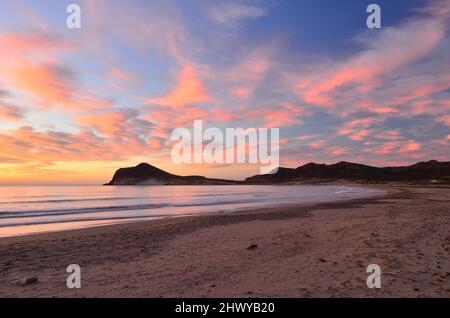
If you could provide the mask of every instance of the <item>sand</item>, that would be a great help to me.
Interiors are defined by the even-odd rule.
[[[210,216],[203,216],[135,223],[33,236],[0,239],[0,297],[450,297],[450,188],[384,187],[389,194],[374,198],[335,203],[288,207]],[[70,289],[66,288],[66,267],[73,263],[81,265],[82,289]],[[366,267],[370,264],[379,264],[382,271],[380,289],[368,289]]]

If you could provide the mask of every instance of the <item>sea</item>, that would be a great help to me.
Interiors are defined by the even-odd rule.
[[[0,237],[8,237],[69,230],[156,219],[230,212],[291,205],[327,202],[368,197],[383,194],[381,190],[356,186],[322,185],[324,186],[300,185],[195,185],[190,186],[181,185],[177,186],[0,186]]]

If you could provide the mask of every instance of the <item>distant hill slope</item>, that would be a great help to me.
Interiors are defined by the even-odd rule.
[[[322,181],[329,182],[337,180],[379,182],[411,182],[434,183],[450,183],[450,162],[440,162],[434,160],[426,162],[421,162],[410,166],[394,167],[385,167],[381,168],[348,162],[340,162],[332,165],[309,163],[296,169],[286,168],[279,168],[275,174],[258,175],[248,178],[244,181],[239,181],[216,179],[210,179],[203,176],[180,176],[169,173],[146,163],[141,163],[135,167],[123,168],[117,170],[110,182],[104,185],[199,185],[204,184],[209,185],[244,184],[272,184],[299,181],[306,183],[311,182]]]
[[[233,184],[236,182],[228,180],[211,179],[201,176],[178,176],[164,171],[146,163],[141,163],[135,167],[123,168],[117,170],[114,175],[111,181],[104,185],[183,185],[206,184]]]
[[[391,181],[398,182],[415,182],[419,181],[424,182],[450,183],[450,162],[440,162],[434,160],[426,162],[421,162],[410,166],[392,167],[385,167],[381,168],[348,162],[341,162],[331,165],[311,163],[299,167],[295,169],[285,168],[280,168],[275,174],[258,175],[245,179],[245,183],[275,183],[288,182],[298,180],[326,180],[330,181],[335,180],[363,181],[382,182],[387,182]]]

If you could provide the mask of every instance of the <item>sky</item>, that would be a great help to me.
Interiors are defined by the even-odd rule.
[[[205,126],[220,128],[280,128],[280,165],[287,167],[296,167],[309,162],[330,163],[349,161],[378,166],[406,165],[434,159],[448,162],[450,151],[450,1],[388,0],[291,0],[129,0],[70,0],[2,0],[0,14],[0,184],[97,184],[109,181],[117,168],[146,162],[176,174],[241,179],[259,173],[258,166],[249,164],[174,164],[171,159],[171,132],[176,128],[192,128],[194,120],[203,120]],[[73,3],[81,5],[81,29],[68,29],[66,7]],[[368,29],[366,6],[377,3],[381,9],[381,29]]]

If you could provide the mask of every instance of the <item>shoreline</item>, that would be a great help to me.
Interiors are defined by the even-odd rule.
[[[360,193],[356,193],[354,198],[329,198],[325,197],[325,199],[303,203],[297,203],[287,204],[283,203],[283,205],[278,207],[270,206],[262,208],[260,207],[251,207],[237,208],[219,212],[214,211],[189,214],[169,214],[162,216],[153,217],[150,215],[147,217],[141,217],[127,221],[122,221],[118,222],[113,219],[99,220],[107,223],[102,224],[88,224],[88,223],[97,221],[97,220],[83,221],[87,225],[73,228],[43,231],[36,233],[29,233],[6,236],[0,236],[0,244],[2,240],[13,238],[21,238],[29,236],[46,236],[52,233],[59,233],[93,229],[103,227],[113,227],[119,225],[123,225],[144,222],[157,222],[157,221],[191,217],[198,217],[212,215],[222,215],[227,214],[242,213],[265,210],[267,209],[272,210],[275,208],[279,208],[283,209],[300,207],[331,202],[345,202],[349,200],[376,197],[385,194],[380,194],[366,193],[362,198]],[[305,185],[311,187],[336,186],[358,188],[369,190],[373,189],[383,191],[380,187],[346,183],[344,184],[311,184]],[[280,184],[275,186],[291,187],[294,186],[306,186],[303,184]],[[48,224],[58,224],[58,222],[50,223],[34,224],[35,227],[44,226]],[[76,223],[76,221],[59,222],[59,224],[65,224]],[[27,224],[23,226],[33,226]]]
[[[0,239],[0,297],[53,297],[260,297],[407,296],[450,296],[449,253],[438,249],[450,247],[450,241],[442,231],[450,225],[448,209],[448,188],[375,186],[388,192],[369,198],[295,206],[145,221]],[[393,252],[405,227],[392,221],[392,213],[400,216],[397,222],[410,222],[410,218],[420,218],[422,223],[412,222],[411,226],[421,234],[416,237],[438,234],[444,241],[431,247],[426,245],[417,255],[428,262],[440,261],[439,266],[431,276],[441,280],[424,294],[414,286],[413,272],[407,271],[401,275],[388,271],[385,279],[406,277],[409,285],[405,292],[397,289],[368,290],[365,284],[365,270],[360,263],[374,258],[380,249],[365,251],[373,238],[375,243],[383,237],[389,254],[376,261],[383,262],[408,250]],[[83,275],[83,287],[79,290],[69,290],[65,285],[66,274],[65,267],[70,264],[80,264]],[[19,283],[31,277],[37,277],[38,283],[24,286]],[[432,227],[439,227],[440,231],[421,233],[428,223]],[[434,211],[435,218],[423,218],[422,211]],[[353,272],[348,270],[355,266],[360,276],[356,284]],[[357,228],[371,224],[375,227],[367,232]],[[410,249],[415,247],[409,238],[404,242]],[[299,288],[294,288],[291,281],[299,279]],[[350,285],[341,291],[335,284]],[[352,277],[347,280],[336,279],[341,275]],[[432,251],[437,254],[426,258],[420,254],[427,255]],[[246,249],[252,245],[257,245],[254,251]],[[330,267],[335,269],[328,273],[323,269]],[[410,212],[405,205],[409,207],[418,211]],[[361,251],[368,252],[361,258]],[[348,257],[356,252],[356,258]],[[252,291],[243,291],[244,286]]]

